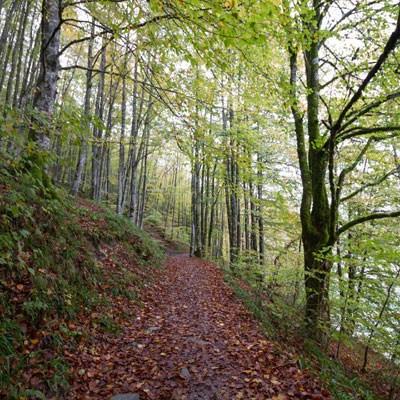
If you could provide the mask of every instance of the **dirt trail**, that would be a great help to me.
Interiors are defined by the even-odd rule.
[[[294,355],[289,354],[277,344],[266,339],[262,334],[257,322],[227,287],[219,270],[211,263],[179,254],[173,254],[168,257],[165,272],[160,277],[158,282],[153,282],[147,289],[137,316],[121,337],[107,339],[102,345],[101,363],[109,358],[109,370],[96,372],[96,380],[79,388],[74,398],[107,399],[118,393],[138,393],[141,399],[228,399],[325,399],[330,397],[308,373],[300,369]]]

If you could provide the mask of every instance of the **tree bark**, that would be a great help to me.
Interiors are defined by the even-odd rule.
[[[84,122],[83,127],[85,130],[85,134],[90,135],[91,131],[91,125],[89,121],[91,111],[92,83],[93,52],[94,38],[94,25],[93,23],[91,34],[93,38],[89,41],[88,50],[87,64],[85,97],[84,108]],[[82,179],[83,173],[86,163],[87,154],[88,148],[88,144],[86,138],[82,134],[82,143],[78,159],[78,163],[76,169],[72,191],[72,194],[76,197],[78,194],[82,183]]]
[[[122,91],[121,110],[121,128],[119,148],[119,157],[118,178],[118,182],[117,207],[116,211],[119,215],[123,215],[123,202],[124,194],[125,186],[124,188],[125,166],[125,142],[126,120],[126,79],[128,58],[126,54],[123,65]]]
[[[41,37],[40,71],[36,87],[36,93],[33,102],[33,107],[49,121],[53,113],[54,104],[56,96],[59,66],[60,33],[62,14],[62,7],[61,0],[43,0],[42,8]],[[48,155],[50,147],[50,137],[45,125],[40,118],[35,121],[38,126],[29,130],[29,140],[34,142],[39,153],[37,153],[30,159],[30,163],[36,171],[38,178],[45,179],[44,173],[46,170],[47,160],[42,154]]]
[[[91,182],[92,190],[92,199],[98,202],[101,196],[101,167],[103,128],[96,126],[93,131],[92,156],[92,184]],[[105,79],[106,49],[103,45],[100,64],[100,78],[97,90],[96,107],[95,111],[97,117],[103,124],[104,120],[104,101]]]

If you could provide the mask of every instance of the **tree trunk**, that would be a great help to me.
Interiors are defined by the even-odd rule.
[[[43,0],[42,9],[42,16],[41,27],[42,35],[40,61],[40,72],[36,87],[36,92],[33,103],[33,107],[47,118],[51,118],[53,111],[54,103],[56,95],[59,66],[60,33],[62,9],[61,0]],[[36,122],[38,128],[31,128],[29,132],[29,139],[35,143],[38,150],[47,155],[50,148],[50,138],[48,132],[39,118]],[[32,165],[36,165],[35,169],[40,178],[44,179],[44,173],[47,160],[38,153],[30,160]]]
[[[263,209],[262,205],[263,195],[263,189],[262,168],[262,164],[261,166],[262,160],[260,154],[257,154],[257,172],[258,178],[257,185],[258,207],[258,222],[259,244],[259,249],[260,263],[263,264],[265,263],[265,252],[264,231],[264,222],[262,213]]]
[[[103,129],[100,127],[95,127],[93,131],[92,158],[92,199],[98,202],[101,196],[101,168],[102,146],[102,135]],[[97,89],[96,108],[96,115],[100,121],[104,121],[104,101],[105,79],[105,73],[104,75],[106,60],[106,48],[103,46],[100,65],[100,78]]]
[[[0,60],[4,63],[3,57],[4,55],[4,50],[9,39],[10,33],[12,32],[11,27],[11,25],[15,17],[15,13],[17,9],[21,4],[19,1],[12,1],[11,6],[7,9],[5,18],[5,22],[3,28],[0,38]]]
[[[200,189],[201,185],[200,180],[200,174],[201,170],[200,161],[200,145],[195,137],[192,161],[192,181],[191,185],[192,201],[192,216],[191,247],[191,255],[198,257],[202,257],[201,227],[201,196]]]
[[[22,110],[32,99],[31,90],[33,86],[34,79],[36,68],[38,64],[38,56],[40,44],[41,34],[40,36],[41,31],[38,29],[35,35],[35,39],[32,43],[31,47],[27,49],[27,54],[28,60],[25,66],[24,74],[22,83],[21,87],[21,91],[19,103],[19,106]],[[31,37],[33,34],[33,26],[32,24]],[[35,10],[36,13],[36,7]]]
[[[86,85],[84,108],[84,122],[83,127],[85,130],[85,134],[89,135],[91,130],[91,126],[89,120],[91,109],[92,83],[93,54],[94,34],[94,24],[92,24],[91,38],[89,42],[87,62]],[[82,181],[82,177],[86,162],[88,146],[86,138],[82,134],[82,143],[78,159],[72,191],[72,194],[76,197],[78,194]]]
[[[208,249],[211,249],[212,245],[212,238],[214,229],[215,219],[215,207],[218,200],[218,196],[216,194],[216,170],[217,164],[215,161],[213,168],[211,186],[211,200],[210,219],[208,237]]]
[[[7,86],[6,97],[6,103],[16,108],[19,89],[23,56],[23,46],[26,39],[25,34],[28,18],[30,5],[30,1],[25,0],[25,4],[21,10],[20,18],[22,19],[22,22],[18,29],[18,34],[13,53],[10,73],[8,82]],[[11,102],[11,95],[14,98]]]
[[[319,41],[313,40],[305,54],[306,75],[308,91],[307,98],[307,120],[308,150],[307,152],[303,120],[303,116],[300,114],[296,91],[297,79],[297,50],[290,48],[290,60],[292,93],[293,103],[291,107],[294,119],[297,143],[297,150],[303,189],[300,213],[304,254],[305,282],[306,297],[305,318],[309,325],[314,331],[316,337],[322,337],[322,327],[329,318],[328,299],[329,274],[331,267],[331,262],[326,259],[329,253],[331,239],[329,235],[331,231],[330,222],[330,207],[328,201],[326,187],[326,173],[328,160],[326,151],[321,147],[319,123]],[[320,5],[314,0],[314,18],[315,26],[310,23],[309,29],[312,34],[317,32],[320,19]]]
[[[254,199],[255,195],[254,192],[253,183],[251,180],[249,184],[250,204],[251,228],[251,249],[254,253],[259,255],[261,254],[261,248],[260,250],[260,254],[258,252],[257,230],[257,213],[256,204],[254,203]],[[264,240],[263,243],[264,245]]]
[[[126,54],[124,61],[123,70],[122,90],[121,111],[121,128],[119,148],[119,157],[118,178],[118,182],[117,207],[116,211],[119,215],[123,215],[123,202],[125,187],[124,188],[125,168],[125,141],[126,119],[126,79],[128,58]]]

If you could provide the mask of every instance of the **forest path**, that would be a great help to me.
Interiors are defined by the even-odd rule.
[[[165,271],[148,286],[142,299],[143,306],[138,311],[137,317],[120,337],[108,341],[103,347],[103,357],[110,358],[112,366],[89,387],[76,398],[107,399],[119,393],[135,393],[140,395],[140,399],[202,399],[206,400],[221,399],[323,399],[327,398],[317,381],[306,372],[300,369],[295,357],[286,351],[278,344],[266,339],[256,321],[232,292],[226,286],[222,274],[214,264],[182,254],[170,254],[166,262]]]

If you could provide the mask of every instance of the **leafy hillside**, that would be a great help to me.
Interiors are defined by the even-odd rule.
[[[84,380],[84,366],[78,371],[70,371],[75,355],[89,350],[94,337],[116,335],[136,312],[134,305],[140,305],[140,290],[156,271],[153,267],[159,265],[162,258],[162,251],[155,241],[125,220],[95,204],[85,201],[72,201],[61,191],[49,190],[27,174],[2,168],[0,172],[0,296],[0,398],[67,398],[72,374],[78,372]]]

